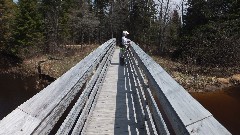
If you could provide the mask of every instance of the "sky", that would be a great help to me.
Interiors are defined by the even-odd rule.
[[[172,0],[178,4],[182,1],[180,0]]]

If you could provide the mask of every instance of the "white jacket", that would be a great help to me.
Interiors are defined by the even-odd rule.
[[[122,45],[128,46],[130,44],[127,42],[131,41],[124,36],[122,38]]]

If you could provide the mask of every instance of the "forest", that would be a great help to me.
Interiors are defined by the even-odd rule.
[[[236,0],[184,0],[179,4],[174,3],[170,0],[30,0],[20,0],[16,3],[11,0],[1,0],[0,5],[0,43],[1,65],[5,64],[9,57],[21,60],[32,56],[36,54],[49,54],[58,53],[63,45],[94,44],[101,43],[113,37],[120,39],[122,30],[126,30],[130,33],[129,38],[138,44],[151,55],[166,56],[174,60],[178,60],[185,63],[210,67],[226,67],[239,66],[240,62],[240,33],[240,1]]]
[[[61,76],[99,46],[111,38],[116,38],[118,46],[122,36],[122,32],[126,30],[130,33],[127,37],[137,44],[159,64],[174,79],[188,92],[205,107],[233,134],[240,134],[239,128],[240,79],[240,0],[182,0],[178,3],[174,0],[0,0],[0,102],[0,120],[21,104],[42,90],[59,77]],[[180,87],[177,86],[169,93],[171,98],[174,89],[179,96],[178,90]],[[164,80],[162,84],[170,85],[175,84]],[[82,85],[87,87],[88,81]],[[144,87],[152,87],[144,84]]]

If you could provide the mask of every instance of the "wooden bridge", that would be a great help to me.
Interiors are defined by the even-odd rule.
[[[102,45],[50,85],[17,108],[0,122],[0,135],[18,135],[39,134],[43,135],[48,134],[70,134],[77,135],[81,134],[92,135],[104,135],[108,134],[123,135],[128,134],[139,135],[154,135],[161,134],[165,135],[174,134],[180,135],[184,134],[221,135],[232,134],[214,118],[212,114],[208,111],[199,103],[181,86],[159,65],[137,45],[132,42],[130,50],[127,53],[126,65],[122,66],[119,65],[119,50],[116,46],[116,39],[111,39]]]

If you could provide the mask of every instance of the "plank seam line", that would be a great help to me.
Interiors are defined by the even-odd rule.
[[[35,117],[28,113],[22,109],[18,107],[16,108],[23,112],[32,117],[36,118],[38,117]]]
[[[211,116],[208,116],[199,120],[196,121],[192,123],[185,126],[186,127],[187,127],[194,124],[199,122],[210,117],[213,117],[213,115],[209,115]]]

